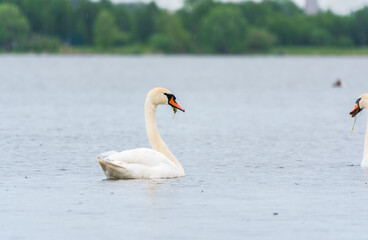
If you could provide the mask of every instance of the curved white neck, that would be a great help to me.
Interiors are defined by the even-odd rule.
[[[159,132],[158,131],[155,118],[155,114],[157,105],[153,104],[149,98],[146,99],[145,108],[145,114],[146,130],[149,141],[152,148],[152,149],[162,153],[163,154],[170,160],[180,169],[184,172],[184,170],[181,164],[180,163],[171,152],[165,143],[160,136]]]
[[[361,165],[363,167],[368,167],[368,119],[367,122],[366,134],[365,139],[364,152],[363,159]]]

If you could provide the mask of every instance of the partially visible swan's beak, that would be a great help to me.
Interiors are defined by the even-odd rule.
[[[185,112],[185,110],[173,99],[175,98],[171,98],[169,102],[170,105],[174,108],[181,110],[181,111]]]
[[[362,110],[359,106],[359,101],[357,101],[355,107],[354,108],[350,113],[351,116],[354,117]]]

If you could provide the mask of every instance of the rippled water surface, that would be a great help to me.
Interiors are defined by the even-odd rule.
[[[1,55],[0,63],[0,239],[309,239],[366,239],[368,212],[368,172],[359,166],[362,156],[367,115],[364,111],[358,119],[354,132],[351,136],[352,119],[348,114],[360,94],[368,91],[368,57],[177,57],[63,56]],[[145,134],[143,109],[146,93],[155,86],[163,86],[174,92],[180,105],[186,109],[186,113],[178,112],[174,119],[171,108],[164,106],[158,108],[157,121],[162,136],[186,170],[186,177],[163,180],[133,180],[107,181],[97,162],[96,155],[107,150],[122,150],[150,146]],[[345,88],[332,88],[332,83],[339,77],[347,84]]]

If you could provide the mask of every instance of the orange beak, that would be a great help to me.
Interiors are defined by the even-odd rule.
[[[171,98],[169,102],[169,103],[171,106],[176,108],[184,112],[186,111],[173,99],[175,98]]]
[[[350,113],[351,116],[354,117],[358,114],[361,110],[358,103],[357,102],[354,108]]]

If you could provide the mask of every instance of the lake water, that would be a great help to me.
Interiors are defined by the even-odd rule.
[[[368,212],[368,171],[359,167],[362,157],[367,115],[365,111],[358,117],[354,132],[351,136],[353,120],[348,114],[360,94],[368,91],[368,57],[261,57],[125,56],[92,56],[0,55],[0,239],[245,239],[366,239]],[[158,108],[157,120],[160,133],[170,148],[185,168],[186,176],[179,179],[107,181],[95,158],[99,153],[110,150],[123,150],[149,146],[144,127],[144,104],[146,93],[155,86],[167,87],[176,95],[178,103],[186,109],[186,113],[178,112],[174,119],[171,108],[164,106]],[[346,88],[332,88],[332,84],[338,77],[345,82]]]

